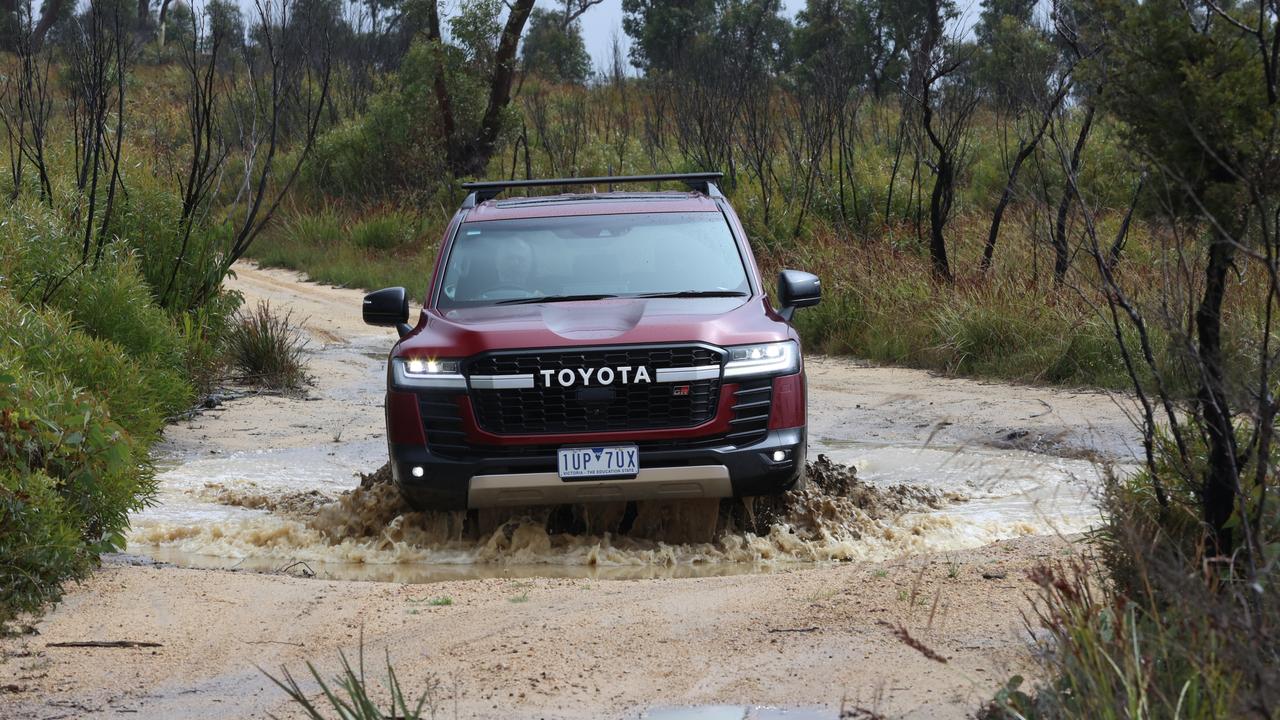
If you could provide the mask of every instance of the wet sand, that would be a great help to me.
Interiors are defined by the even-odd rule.
[[[17,691],[0,694],[0,717],[66,717],[136,711],[141,717],[262,717],[289,711],[282,694],[253,667],[287,664],[297,675],[308,658],[331,675],[339,648],[353,654],[362,625],[371,667],[389,651],[406,686],[420,689],[430,675],[444,679],[462,717],[629,717],[651,707],[714,703],[839,707],[841,700],[903,716],[963,716],[1006,675],[1030,662],[1019,612],[1028,586],[1021,573],[1038,559],[1068,551],[1062,540],[1033,535],[1079,531],[1094,517],[1088,494],[1099,478],[1096,461],[1127,461],[1137,444],[1122,407],[1106,395],[938,378],[924,372],[866,366],[836,358],[809,358],[811,450],[857,466],[859,478],[876,487],[905,483],[967,499],[851,525],[857,531],[794,542],[794,533],[737,535],[711,546],[590,539],[558,547],[535,527],[493,554],[487,542],[447,543],[448,527],[427,538],[373,533],[344,545],[313,536],[315,510],[355,485],[354,472],[373,470],[382,460],[381,366],[394,335],[358,323],[358,292],[300,283],[292,273],[241,266],[233,287],[305,317],[316,384],[305,397],[244,397],[170,428],[158,455],[164,469],[160,505],[136,517],[132,551],[202,570],[112,562],[37,625],[42,635],[3,641],[0,673],[16,678]],[[155,639],[158,649],[69,650],[44,647],[60,639]],[[913,635],[953,658],[942,665],[903,645],[881,621],[904,624]],[[286,568],[288,573],[318,573],[316,580],[244,571]],[[1004,578],[983,579],[983,569],[999,566]],[[339,582],[324,577],[391,581]]]
[[[302,678],[311,659],[326,678],[337,673],[339,649],[354,659],[363,632],[368,677],[380,679],[388,653],[404,686],[420,692],[432,678],[443,681],[441,716],[469,718],[636,718],[647,708],[721,703],[827,707],[833,719],[842,704],[874,708],[890,717],[965,717],[1010,674],[1034,671],[1021,615],[1029,585],[1023,574],[1034,561],[1056,558],[1066,548],[1051,538],[1024,538],[969,551],[879,563],[849,563],[814,569],[730,577],[615,581],[583,579],[483,579],[416,585],[318,580],[252,573],[111,565],[71,593],[59,609],[37,625],[41,635],[5,641],[0,673],[24,689],[0,696],[0,716],[30,718],[112,717],[175,718],[301,718],[257,667],[279,674],[282,664]],[[163,647],[127,649],[49,648],[46,643],[85,639],[154,641]],[[931,661],[893,635],[899,623],[948,662]]]

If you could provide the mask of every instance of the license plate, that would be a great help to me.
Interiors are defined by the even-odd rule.
[[[634,477],[638,471],[638,449],[633,445],[623,446],[583,447],[563,448],[558,450],[558,474],[563,479],[574,479],[604,477]]]

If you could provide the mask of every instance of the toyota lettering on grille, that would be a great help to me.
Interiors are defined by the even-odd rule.
[[[557,386],[566,388],[578,385],[612,385],[616,383],[625,385],[652,382],[648,367],[623,365],[615,367],[564,369],[548,369],[539,371],[543,387]]]

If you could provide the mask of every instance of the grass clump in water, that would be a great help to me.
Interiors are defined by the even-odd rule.
[[[272,389],[283,390],[299,390],[308,380],[302,355],[306,342],[299,324],[294,322],[291,310],[282,315],[273,312],[268,301],[262,301],[251,311],[239,314],[228,338],[228,351],[234,371],[240,380]]]

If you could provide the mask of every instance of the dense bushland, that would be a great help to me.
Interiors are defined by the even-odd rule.
[[[131,253],[121,247],[105,254],[96,271],[81,266],[67,250],[67,229],[48,208],[13,205],[4,217],[0,240],[0,446],[0,624],[17,612],[37,610],[59,595],[62,581],[83,577],[101,551],[123,548],[128,512],[141,508],[154,486],[148,450],[168,417],[188,407],[196,397],[187,350],[192,336],[156,305]]]
[[[323,47],[293,20],[292,8],[261,7],[254,43],[245,42],[243,22],[228,23],[215,3],[207,24],[186,10],[187,31],[169,51],[124,14],[133,10],[118,4],[69,5],[52,1],[43,10],[58,13],[54,29],[32,17],[28,5],[5,11],[0,64],[0,115],[5,133],[5,175],[0,184],[8,203],[0,213],[0,626],[59,597],[64,582],[85,576],[101,552],[123,548],[129,513],[147,504],[155,490],[149,450],[168,420],[189,408],[226,376],[226,343],[240,298],[221,289],[223,279],[273,215],[308,154],[327,95],[328,71]],[[140,66],[144,45],[154,40],[156,66]],[[370,242],[404,241],[392,232],[374,230]]]

